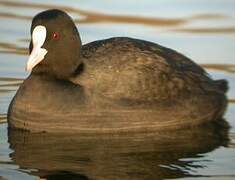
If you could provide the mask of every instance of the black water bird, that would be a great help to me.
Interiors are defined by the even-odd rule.
[[[79,33],[72,19],[64,11],[54,9],[41,12],[33,18],[31,29],[30,55],[26,67],[31,73],[18,90],[9,107],[8,116],[9,126],[13,128],[27,129],[33,131],[60,132],[115,132],[146,131],[172,129],[194,126],[208,122],[219,120],[225,111],[227,99],[225,94],[228,88],[226,80],[213,80],[204,69],[185,56],[173,50],[148,41],[124,37],[118,37],[95,41],[82,46]]]

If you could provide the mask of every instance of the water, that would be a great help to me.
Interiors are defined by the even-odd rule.
[[[234,117],[235,113],[235,29],[235,1],[229,0],[146,0],[140,2],[136,0],[85,0],[75,1],[71,0],[61,1],[48,0],[47,3],[36,0],[1,1],[0,1],[0,143],[0,179],[37,179],[41,177],[47,179],[157,179],[170,178],[199,179],[235,179],[235,121]],[[49,136],[18,132],[8,133],[6,119],[6,114],[9,103],[22,80],[28,75],[24,70],[25,63],[27,59],[27,49],[29,41],[29,30],[32,17],[37,13],[47,8],[61,8],[67,10],[75,20],[84,43],[99,39],[115,36],[128,36],[153,41],[181,52],[204,66],[214,78],[226,78],[230,84],[230,89],[228,94],[230,101],[225,118],[231,128],[210,126],[162,134],[137,135],[133,134],[126,137],[109,137],[101,136],[95,137],[71,136],[65,137],[58,135]]]

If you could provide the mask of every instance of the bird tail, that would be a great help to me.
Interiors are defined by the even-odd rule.
[[[229,87],[229,85],[227,84],[229,84],[227,80],[223,79],[219,79],[221,80],[216,80],[214,81],[216,85],[219,90],[225,93],[228,91]]]

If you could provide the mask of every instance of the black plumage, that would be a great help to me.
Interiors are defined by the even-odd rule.
[[[34,17],[32,24],[31,31],[38,25],[44,25],[47,30],[47,36],[43,47],[49,51],[43,60],[33,68],[32,72],[20,87],[9,108],[8,117],[10,126],[35,131],[88,132],[101,132],[146,131],[182,128],[201,124],[221,118],[227,105],[227,99],[225,93],[228,89],[226,80],[213,80],[204,69],[185,56],[175,51],[151,42],[125,37],[118,37],[96,41],[82,45],[79,34],[71,18],[61,10],[47,10]],[[54,32],[60,33],[60,39],[56,41],[50,38]],[[32,41],[30,47],[32,50]]]

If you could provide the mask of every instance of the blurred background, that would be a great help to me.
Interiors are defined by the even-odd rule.
[[[44,1],[36,0],[18,0],[16,1],[0,0],[0,179],[36,179],[40,176],[32,173],[32,169],[19,165],[11,155],[15,153],[8,142],[6,116],[8,106],[17,89],[23,80],[28,75],[25,71],[25,64],[27,60],[30,35],[29,33],[32,17],[41,11],[53,8],[63,9],[72,16],[79,30],[83,44],[96,40],[116,36],[127,36],[151,41],[176,50],[182,53],[201,65],[206,68],[213,78],[224,78],[228,80],[230,88],[228,95],[230,101],[225,118],[231,127],[228,133],[230,141],[224,145],[223,143],[207,151],[201,152],[194,152],[194,157],[178,157],[177,161],[188,162],[176,165],[169,163],[162,166],[160,158],[153,166],[161,166],[166,175],[161,177],[177,178],[177,172],[171,176],[166,176],[172,171],[176,168],[180,175],[179,177],[188,179],[200,177],[204,179],[235,179],[235,152],[234,148],[235,136],[235,48],[235,0],[146,0],[142,1],[134,0],[51,0]],[[195,166],[187,166],[189,162]],[[34,167],[36,172],[38,167]]]

